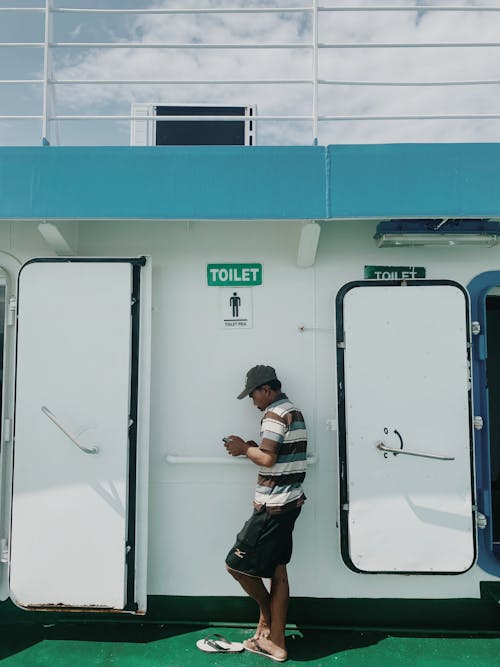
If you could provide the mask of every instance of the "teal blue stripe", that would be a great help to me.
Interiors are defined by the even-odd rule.
[[[498,186],[498,176],[500,168],[500,144],[492,143],[465,143],[340,145],[328,147],[330,189],[328,198],[329,216],[337,218],[353,218],[367,216],[374,218],[423,218],[428,217],[435,218],[469,216],[488,217],[497,215],[500,202],[500,190]]]
[[[147,219],[242,220],[353,218],[492,216],[497,216],[500,206],[498,179],[500,168],[500,143],[482,143],[386,144],[321,146],[280,146],[38,147],[0,147],[0,218],[42,218]],[[200,196],[191,196],[195,189]]]
[[[324,218],[326,214],[326,148],[317,146],[234,146],[82,147],[0,147],[0,218],[56,218],[175,219],[245,219],[309,219]]]
[[[305,431],[305,425],[304,421],[295,421],[289,426],[289,430],[291,431],[295,430],[304,429]]]
[[[277,459],[277,463],[282,463],[299,461],[303,461],[307,459],[307,452],[302,452],[298,453],[285,455],[279,455]]]

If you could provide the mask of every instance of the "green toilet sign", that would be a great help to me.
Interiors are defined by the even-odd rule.
[[[222,264],[207,264],[207,280],[208,286],[226,287],[230,286],[247,287],[262,285],[262,264],[258,263],[239,263],[235,264],[227,263]]]
[[[379,266],[365,265],[364,270],[364,279],[389,280],[399,280],[425,278],[426,276],[426,271],[425,267],[405,266]]]

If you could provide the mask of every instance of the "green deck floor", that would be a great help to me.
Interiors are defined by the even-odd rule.
[[[5,666],[56,667],[104,666],[109,667],[167,667],[172,666],[205,667],[254,667],[277,664],[263,657],[247,653],[232,655],[211,655],[200,652],[195,646],[196,640],[214,631],[220,632],[236,641],[241,641],[250,635],[250,628],[214,628],[149,625],[91,624],[64,624],[48,627],[20,625],[0,625],[0,660]],[[368,631],[316,630],[290,630],[288,639],[289,659],[286,665],[312,665],[324,667],[455,667],[463,665],[469,667],[493,667],[500,664],[500,636],[446,636],[387,633]]]

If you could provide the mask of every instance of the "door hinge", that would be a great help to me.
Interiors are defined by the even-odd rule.
[[[14,325],[16,319],[17,305],[17,301],[16,297],[11,297],[9,300],[8,310],[7,317],[7,325],[10,326]]]
[[[471,331],[472,335],[476,335],[480,334],[481,330],[481,327],[480,322],[476,321],[473,321],[471,324]]]
[[[337,348],[341,348],[344,349],[345,347],[345,342],[343,341],[337,343]]]
[[[473,423],[474,429],[478,430],[482,430],[484,425],[484,422],[482,417],[480,416],[474,416],[473,421]]]
[[[487,517],[483,514],[479,512],[478,511],[476,517],[477,527],[480,529],[484,529],[486,528],[488,524]]]
[[[3,563],[8,563],[9,559],[9,548],[8,541],[6,538],[2,538],[1,540],[0,538],[0,562]]]
[[[13,422],[11,418],[7,418],[3,420],[3,438],[4,442],[11,442],[12,440],[12,426]]]

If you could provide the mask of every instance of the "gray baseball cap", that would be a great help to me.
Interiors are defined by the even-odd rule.
[[[244,390],[238,395],[237,399],[242,399],[247,396],[260,386],[274,380],[278,379],[274,367],[263,365],[256,365],[247,372],[245,386]]]

